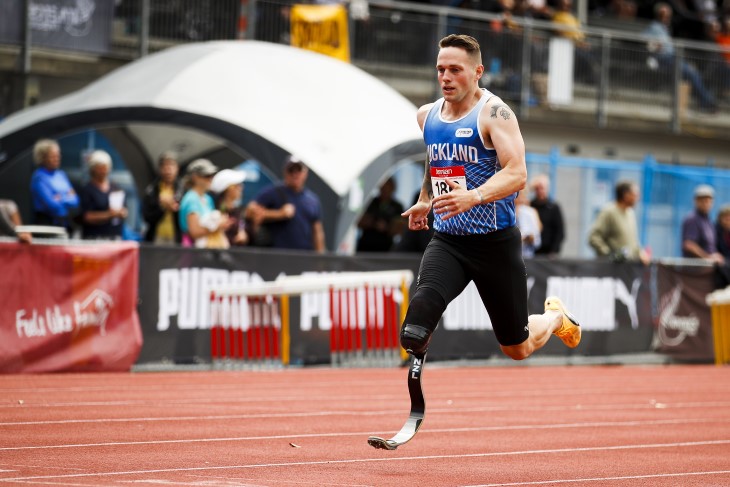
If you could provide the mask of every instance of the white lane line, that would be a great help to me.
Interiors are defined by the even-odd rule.
[[[724,408],[730,407],[730,401],[689,402],[673,403],[658,402],[654,400],[640,403],[592,404],[580,404],[546,406],[542,405],[526,406],[522,402],[513,404],[462,408],[456,407],[430,409],[429,413],[517,411],[563,411],[570,410],[583,411],[657,409],[673,409]],[[97,407],[136,406],[154,406],[160,408],[180,405],[214,407],[223,407],[229,410],[233,407],[230,400],[221,404],[198,401],[177,402],[135,401],[43,404],[19,406],[15,407],[41,407],[45,408],[90,406]],[[265,413],[249,416],[254,418],[288,416],[297,414],[306,415],[378,415],[391,414],[400,412],[390,411],[338,411],[303,413]],[[0,426],[10,426],[20,424],[56,424],[56,421],[42,422],[2,422]],[[57,420],[61,422],[97,422],[106,420],[90,419],[92,420]],[[143,420],[130,417],[129,421]],[[369,401],[379,399],[368,396]],[[363,400],[362,396],[358,398],[359,402]]]
[[[251,481],[271,483],[275,484],[279,483],[308,485],[344,487],[376,487],[369,484],[361,484],[322,482],[320,479],[315,482],[303,480],[261,478],[231,477],[228,476],[224,477],[218,476],[194,474],[187,474],[188,477],[207,479],[215,479],[233,481]],[[121,483],[134,482],[138,481],[123,481],[117,481]],[[200,485],[198,482],[196,485]]]
[[[75,483],[55,481],[45,480],[47,481],[35,480],[18,480],[14,482],[36,485],[50,485],[72,487],[89,487],[90,484],[86,483],[81,484],[79,483]]]
[[[538,485],[553,484],[572,483],[595,482],[601,482],[621,480],[643,479],[656,478],[684,477],[697,476],[723,475],[730,474],[730,470],[723,470],[719,471],[680,472],[674,473],[648,474],[644,475],[589,478],[572,479],[548,480],[525,482],[499,483],[484,484],[472,485],[463,487],[500,487],[517,486]]]
[[[313,438],[324,438],[354,436],[362,436],[389,433],[382,431],[360,431],[355,432],[318,433],[262,436],[234,437],[193,438],[187,439],[113,442],[74,444],[24,446],[8,447],[1,447],[0,451],[38,450],[51,449],[63,449],[120,446],[135,446],[144,445],[229,442]],[[589,422],[567,423],[535,425],[531,424],[504,426],[495,426],[429,429],[421,430],[421,434],[478,432],[489,431],[536,430],[565,429],[607,427],[627,427],[710,423],[711,424],[730,422],[730,418],[722,419],[709,419],[705,418],[683,419],[649,420],[606,422]]]
[[[160,469],[81,473],[77,474],[50,475],[10,478],[0,479],[0,483],[41,479],[50,479],[136,475],[159,473],[232,470],[258,468],[269,468],[303,466],[349,464],[414,461],[419,460],[440,460],[463,459],[551,454],[585,452],[672,448],[685,448],[690,447],[726,445],[730,444],[730,439],[720,440],[685,442],[606,446],[516,451],[463,454],[429,455],[421,456],[337,459],[314,461],[239,465],[209,466]]]

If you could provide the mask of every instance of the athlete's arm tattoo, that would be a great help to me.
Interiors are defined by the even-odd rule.
[[[508,120],[512,114],[508,106],[503,104],[496,104],[491,107],[490,116],[492,118],[497,118],[497,115],[500,115],[503,119]]]
[[[424,175],[422,185],[421,192],[424,192],[428,195],[429,199],[433,199],[433,193],[431,180],[430,163],[427,155],[426,157]]]

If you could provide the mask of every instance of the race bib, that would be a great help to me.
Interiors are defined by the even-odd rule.
[[[435,196],[449,193],[453,189],[446,183],[446,178],[458,184],[466,189],[466,180],[464,166],[449,166],[447,167],[431,167],[430,170],[433,194]]]

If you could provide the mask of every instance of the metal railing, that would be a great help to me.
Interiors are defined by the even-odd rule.
[[[467,33],[480,40],[486,72],[481,82],[517,107],[523,119],[557,111],[589,119],[596,127],[624,126],[638,122],[657,124],[678,133],[688,125],[715,128],[722,137],[730,123],[730,64],[714,44],[675,40],[676,62],[662,62],[648,50],[647,38],[640,32],[647,22],[602,22],[603,28],[590,24],[581,29],[585,37],[579,46],[569,42],[568,51],[554,42],[567,27],[557,27],[553,22],[516,17],[506,24],[500,15],[465,9],[398,1],[376,0],[365,3],[350,2],[349,32],[352,62],[379,78],[397,82],[397,89],[416,102],[430,101],[438,92],[433,68],[438,40],[448,33]],[[291,0],[122,0],[118,2],[91,0],[87,2],[35,0],[5,0],[0,21],[0,43],[93,52],[129,60],[183,42],[243,38],[289,44]],[[573,71],[569,87],[557,98],[551,89],[559,85],[554,74],[572,65],[559,56],[561,52],[572,56]],[[27,3],[30,36],[22,28],[23,10]],[[705,106],[710,96],[718,101],[717,112]]]

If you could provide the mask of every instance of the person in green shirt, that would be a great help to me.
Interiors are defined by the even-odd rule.
[[[629,181],[621,181],[616,184],[615,191],[615,201],[608,204],[599,213],[590,230],[588,240],[590,245],[599,257],[607,257],[617,261],[629,260],[640,261],[645,265],[650,262],[650,256],[639,244],[636,216],[633,209],[639,197],[639,190],[636,183]]]

